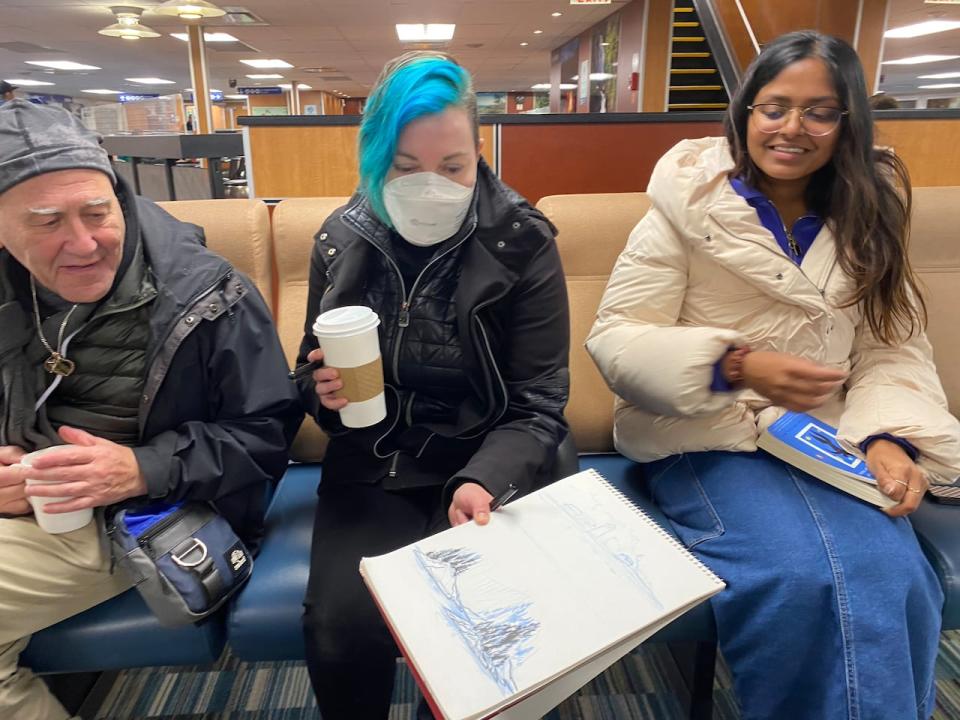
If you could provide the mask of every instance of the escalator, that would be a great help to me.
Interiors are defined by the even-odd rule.
[[[671,53],[670,57],[668,111],[713,111],[727,109],[729,99],[720,71],[706,32],[693,0],[674,0]]]

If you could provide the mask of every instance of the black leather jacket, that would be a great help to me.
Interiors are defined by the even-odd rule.
[[[565,284],[552,226],[545,217],[499,180],[481,160],[478,175],[475,207],[458,236],[442,246],[413,289],[405,287],[390,250],[390,229],[377,219],[362,193],[331,215],[317,234],[311,264],[307,313],[298,364],[318,345],[311,328],[317,314],[339,306],[374,303],[381,320],[380,341],[388,381],[400,378],[387,392],[388,417],[374,428],[348,430],[339,423],[338,415],[320,407],[309,376],[299,382],[305,406],[332,437],[325,462],[324,482],[381,482],[387,487],[445,484],[448,498],[456,486],[465,481],[478,482],[495,495],[513,481],[525,493],[550,476],[558,446],[568,430],[562,413],[568,398],[569,319]],[[433,352],[435,364],[458,362],[467,386],[446,414],[418,404],[404,386],[405,378],[418,376],[413,360],[421,355],[405,346],[412,308],[425,320],[437,323],[436,336],[458,344],[452,352]],[[442,322],[452,326],[453,332],[440,329]]]

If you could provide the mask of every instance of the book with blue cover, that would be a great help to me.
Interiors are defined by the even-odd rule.
[[[758,441],[758,447],[817,478],[862,500],[884,508],[896,505],[895,501],[882,493],[863,459],[845,450],[836,438],[836,428],[808,414],[789,411],[763,431]]]

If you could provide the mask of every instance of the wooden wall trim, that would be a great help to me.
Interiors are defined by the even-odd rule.
[[[673,18],[673,0],[648,0],[643,59],[643,90],[641,107],[643,112],[666,112],[668,78]]]

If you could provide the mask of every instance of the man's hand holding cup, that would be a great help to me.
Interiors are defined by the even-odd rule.
[[[335,393],[343,387],[339,372],[336,368],[325,366],[313,371],[312,376],[315,383],[315,390],[323,407],[332,411],[340,411],[349,401],[345,398],[336,396]],[[322,348],[318,348],[308,353],[307,360],[312,363],[318,363],[322,362],[324,355]]]

